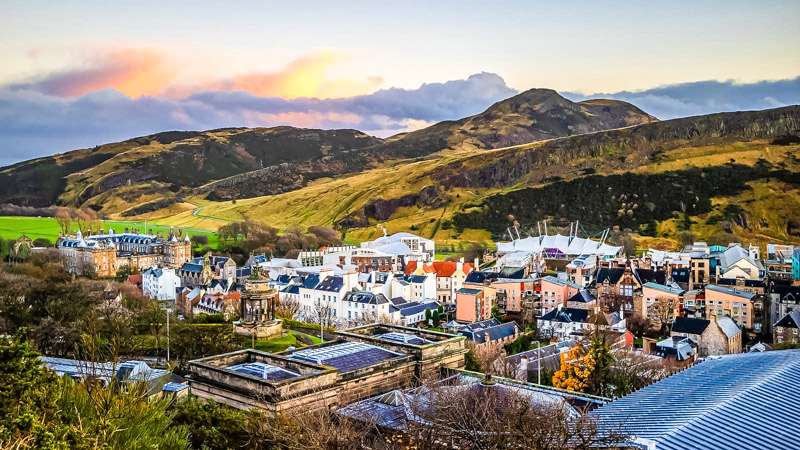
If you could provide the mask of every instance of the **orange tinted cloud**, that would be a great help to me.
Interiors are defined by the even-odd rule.
[[[339,53],[331,51],[321,51],[306,55],[291,62],[281,72],[267,73],[255,73],[235,77],[231,86],[232,90],[243,90],[258,96],[292,98],[304,97],[325,98],[338,98],[365,94],[371,92],[379,86],[383,80],[379,77],[369,77],[363,80],[339,79],[327,80],[327,73],[332,66],[342,63],[346,58]]]
[[[109,88],[114,88],[131,97],[157,94],[175,77],[176,71],[168,66],[163,55],[155,50],[112,49],[97,54],[86,63],[87,67],[58,72],[21,86],[51,95],[67,97],[80,96],[87,93]]]

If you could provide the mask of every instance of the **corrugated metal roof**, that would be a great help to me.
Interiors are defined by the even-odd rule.
[[[800,391],[796,388],[800,373],[800,349],[732,355],[711,359],[613,402],[592,412],[598,418],[600,430],[623,430],[635,437],[655,440],[658,449],[739,448],[752,448],[777,449],[798,447],[797,426],[800,415]]]

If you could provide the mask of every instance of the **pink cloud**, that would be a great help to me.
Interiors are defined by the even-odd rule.
[[[137,49],[116,48],[96,52],[89,60],[82,63],[82,67],[70,69],[46,75],[28,83],[22,83],[15,86],[37,91],[45,94],[63,97],[77,97],[107,88],[112,88],[132,97],[155,94],[161,91],[173,78],[177,71],[167,65],[164,55],[152,49],[135,50]]]

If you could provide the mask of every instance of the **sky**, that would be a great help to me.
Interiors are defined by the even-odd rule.
[[[800,103],[800,1],[615,2],[455,1],[352,2],[348,1],[110,2],[105,1],[57,2],[0,0],[0,165],[166,130],[287,125],[326,128],[355,128],[381,137],[480,112],[497,101],[533,87],[554,88],[570,99],[609,97],[629,101],[661,119],[721,111],[766,108]]]

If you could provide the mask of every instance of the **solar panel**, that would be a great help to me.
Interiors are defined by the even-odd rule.
[[[367,344],[358,342],[347,342],[326,347],[303,350],[298,351],[290,355],[291,358],[298,359],[318,364],[334,367],[340,370],[351,370],[371,365],[389,359],[395,358],[404,354],[387,350],[382,348]]]
[[[271,381],[280,381],[301,376],[300,374],[279,367],[264,363],[257,362],[253,363],[247,363],[235,365],[228,368],[230,370],[265,379]]]

